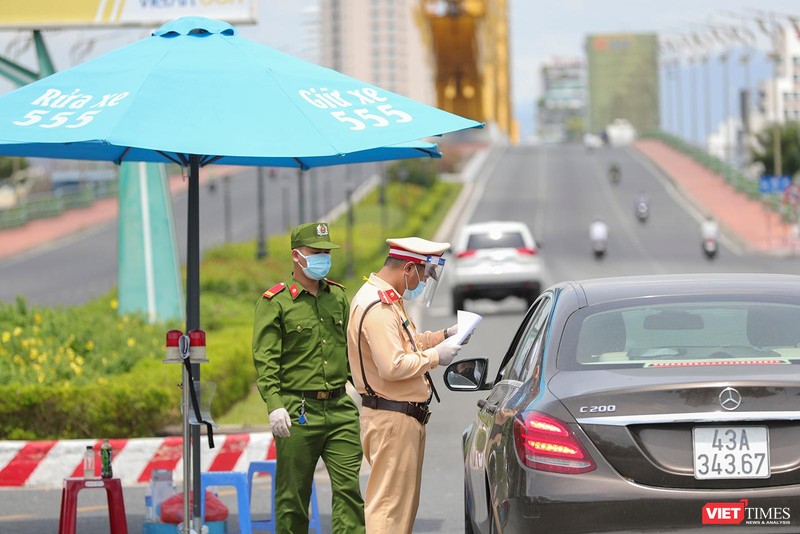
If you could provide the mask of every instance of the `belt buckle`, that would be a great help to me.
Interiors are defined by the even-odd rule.
[[[328,400],[330,397],[330,391],[324,390],[326,391],[318,391],[316,396],[317,400]]]
[[[424,418],[423,425],[427,425],[430,419],[431,413],[430,411],[426,411],[425,414]]]

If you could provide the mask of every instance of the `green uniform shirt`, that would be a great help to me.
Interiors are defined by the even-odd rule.
[[[278,292],[270,290],[275,295],[270,298],[261,297],[256,304],[253,337],[253,354],[259,392],[266,403],[269,412],[279,408],[285,408],[280,394],[281,390],[315,391],[336,389],[344,386],[349,377],[346,338],[349,304],[343,288],[321,279],[316,297],[305,290],[302,285],[293,281]]]

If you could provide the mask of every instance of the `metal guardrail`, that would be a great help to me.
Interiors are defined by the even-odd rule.
[[[116,196],[118,188],[118,183],[115,179],[110,181],[90,183],[79,185],[63,187],[51,192],[31,195],[22,200],[18,205],[10,208],[0,209],[0,230],[21,226],[32,220],[56,216],[70,209],[90,207],[96,200]]]

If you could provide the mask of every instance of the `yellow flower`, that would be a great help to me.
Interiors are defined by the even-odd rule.
[[[127,340],[127,344],[130,348],[131,347],[135,346],[136,342],[134,338],[128,338]]]
[[[90,340],[86,342],[85,347],[86,350],[89,351],[93,350],[95,347],[93,340]]]
[[[13,335],[16,336],[20,335],[23,331],[22,327],[16,326],[13,331]]]
[[[3,343],[7,343],[10,341],[11,337],[11,333],[7,331],[4,331],[2,334],[2,341]]]
[[[37,382],[41,384],[42,383],[43,383],[45,379],[45,375],[42,373],[40,373],[37,378]]]
[[[42,320],[41,314],[37,313],[34,316],[34,321],[36,325],[37,325],[41,324]]]
[[[110,304],[111,308],[115,310],[118,309],[118,303],[117,299],[112,299]]]

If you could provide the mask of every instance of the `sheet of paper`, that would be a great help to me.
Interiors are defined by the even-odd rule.
[[[458,332],[453,336],[447,339],[447,341],[456,344],[462,344],[463,340],[467,338],[482,319],[482,316],[474,313],[462,310],[458,310],[457,315]]]

